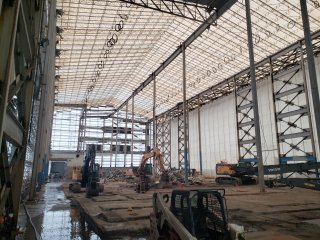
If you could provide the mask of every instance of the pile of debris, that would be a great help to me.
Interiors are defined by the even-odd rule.
[[[183,170],[179,170],[174,168],[169,169],[171,170],[167,170],[167,174],[169,177],[170,182],[173,184],[185,183],[184,182],[184,172]]]
[[[185,183],[184,172],[184,170],[179,170],[175,168],[170,169],[172,170],[167,170],[167,173],[169,177],[171,183],[174,184]],[[192,176],[188,177],[188,183],[191,184],[202,184],[204,179],[203,180],[203,176],[198,174],[197,172],[193,171]]]
[[[125,170],[121,169],[106,169],[104,173],[103,171],[103,176],[104,182],[117,181],[125,181],[126,179],[126,177]]]

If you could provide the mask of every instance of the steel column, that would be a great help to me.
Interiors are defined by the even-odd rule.
[[[119,112],[117,112],[116,119],[116,136],[115,151],[115,167],[117,167],[118,149],[119,149],[118,142],[119,126],[119,119],[118,121]]]
[[[85,152],[87,150],[86,145],[86,136],[87,120],[87,110],[88,112],[87,108],[85,108],[84,113],[84,120],[83,135],[83,152]]]
[[[252,32],[251,18],[250,9],[250,0],[246,0],[245,2],[246,6],[246,13],[248,41],[249,54],[250,62],[250,70],[251,84],[253,101],[254,123],[255,132],[256,138],[257,157],[258,167],[258,176],[259,180],[260,192],[264,192],[265,191],[264,180],[264,171],[263,167],[262,150],[261,144],[260,127],[259,115],[258,106],[258,100],[257,95],[255,70],[254,53],[253,45]]]
[[[132,119],[130,120],[132,120],[131,124],[132,122],[131,132],[132,136],[131,141],[131,167],[133,167],[133,147],[134,131],[134,95],[132,95]]]
[[[274,98],[273,98],[273,110],[275,122],[276,137],[277,141],[277,149],[279,160],[279,165],[280,163],[280,154],[281,148],[280,150],[279,134],[278,136],[279,128],[277,122],[277,111],[276,102]],[[272,60],[273,59],[269,58],[270,68],[270,77],[272,84],[272,94],[273,96],[274,97],[275,87],[273,75],[273,65]],[[282,173],[281,176],[282,178]]]
[[[124,165],[126,168],[127,152],[127,142],[128,126],[127,128],[128,124],[128,102],[126,105],[125,112],[126,110],[125,117],[126,115],[125,119],[126,117],[125,122],[125,143],[124,148],[125,146],[124,153]]]
[[[187,123],[187,109],[186,90],[186,56],[185,52],[186,48],[184,42],[181,47],[182,49],[183,76],[183,122],[184,142],[184,159],[185,181],[187,184],[188,180],[189,172],[188,153],[188,135],[187,130],[188,132]]]
[[[102,131],[102,144],[101,149],[102,147],[101,152],[101,162],[100,166],[101,168],[103,167],[104,153],[104,143],[105,131]],[[105,129],[105,119],[103,119],[103,129]]]
[[[112,120],[111,127],[111,135],[110,150],[110,169],[112,168],[112,164],[113,152],[113,142],[114,126],[114,117],[112,117],[111,120]]]
[[[153,139],[154,139],[153,143],[153,147],[154,149],[157,145],[157,140],[156,142],[157,137],[156,130],[156,80],[154,72],[152,75],[153,83]],[[155,177],[157,171],[156,167],[154,167],[153,170],[153,174]],[[153,166],[155,166],[156,166],[155,161],[155,157],[153,157]]]
[[[152,124],[148,123],[145,125],[145,151],[149,150],[148,149],[149,146],[150,148],[150,125]]]
[[[198,118],[198,133],[199,149],[199,153],[200,169],[200,174],[202,175],[203,166],[202,165],[202,152],[201,135],[201,107],[200,98],[198,95],[198,112],[197,110]]]
[[[320,142],[320,112],[318,108],[320,105],[319,91],[318,87],[316,71],[314,57],[313,49],[312,40],[310,32],[309,19],[306,0],[300,0],[301,12],[303,24],[304,33],[304,37],[306,49],[307,57],[308,68],[310,83],[311,91],[313,106],[313,110],[315,121],[316,135],[318,140],[318,144],[317,148],[319,148]]]
[[[154,149],[157,146],[156,143],[157,136],[156,131],[156,79],[154,74],[152,75],[153,79],[153,140],[154,138],[153,144]]]
[[[2,58],[1,60],[3,64],[0,65],[0,80],[2,83],[1,91],[0,108],[0,147],[3,140],[4,127],[5,127],[4,123],[8,102],[9,90],[11,79],[10,80],[11,73],[14,68],[13,64],[14,62],[14,49],[16,41],[16,36],[20,6],[21,0],[14,1],[13,6],[3,10],[0,17],[0,30],[1,36],[0,41],[2,52]]]
[[[271,65],[271,75],[273,91],[273,98],[275,110],[275,116],[277,139],[279,154],[279,164],[285,164],[289,161],[300,161],[304,159],[306,161],[315,161],[314,146],[312,132],[312,127],[311,123],[305,76],[302,46],[298,47],[292,51],[292,56],[297,56],[297,60],[293,63],[291,60],[287,60],[292,64],[288,68],[278,72],[277,74],[274,74]],[[281,60],[285,63],[285,58]]]

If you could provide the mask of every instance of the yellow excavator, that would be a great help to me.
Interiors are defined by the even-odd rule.
[[[144,153],[138,168],[136,172],[136,176],[138,177],[138,183],[136,189],[137,193],[143,193],[149,190],[150,184],[150,177],[147,175],[155,175],[153,170],[152,169],[152,164],[147,164],[147,162],[150,158],[154,157],[155,162],[156,166],[159,170],[160,176],[160,184],[164,184],[169,182],[169,179],[164,168],[164,162],[163,157],[158,147],[154,147],[156,148],[151,149],[151,151],[147,152]]]

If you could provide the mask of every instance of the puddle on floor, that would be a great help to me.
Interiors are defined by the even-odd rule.
[[[15,240],[33,240],[37,239],[46,240],[96,240],[110,239],[110,238],[99,237],[82,217],[78,208],[74,206],[70,206],[70,200],[66,199],[61,187],[61,182],[51,182],[43,186],[43,190],[39,195],[39,200],[36,202],[28,202],[26,205],[28,212],[32,219],[32,224],[28,220],[23,206],[21,206],[19,225],[24,233],[17,236]],[[146,237],[136,237],[125,236],[112,238],[114,240],[118,240],[122,239],[127,240],[146,240],[150,238]],[[35,227],[36,233],[34,230]]]

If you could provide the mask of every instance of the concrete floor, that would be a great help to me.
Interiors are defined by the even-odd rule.
[[[289,240],[299,239],[320,240],[320,192],[316,191],[296,188],[290,189],[286,187],[282,188],[267,189],[266,193],[259,193],[259,186],[245,186],[237,187],[225,186],[227,203],[229,215],[229,222],[244,225],[246,233],[245,235],[246,239],[274,239]],[[123,235],[130,236],[147,236],[149,228],[149,215],[152,210],[152,195],[154,191],[171,192],[171,189],[159,190],[151,190],[144,194],[137,194],[132,187],[126,183],[120,182],[111,182],[104,185],[105,192],[100,196],[89,199],[84,197],[85,193],[70,193],[67,188],[67,182],[64,186],[67,197],[72,199],[76,203],[86,216],[88,221],[92,224],[95,231],[104,239],[108,239],[112,237],[116,239],[123,239]],[[210,187],[218,187],[210,183]],[[203,185],[201,187],[209,187]]]
[[[152,194],[156,191],[171,193],[172,189],[151,190],[144,194],[135,193],[133,186],[123,182],[110,182],[104,185],[105,192],[100,196],[91,198],[85,198],[84,188],[82,193],[71,193],[68,189],[68,183],[52,182],[45,185],[39,194],[37,202],[28,202],[26,206],[36,229],[39,239],[49,240],[88,239],[129,239],[136,240],[149,239],[149,216],[152,210]],[[245,227],[245,239],[271,239],[292,240],[303,239],[320,240],[320,192],[297,188],[293,189],[283,188],[267,189],[267,193],[259,193],[259,186],[243,186],[237,187],[225,186],[229,218],[229,223],[236,223]],[[27,239],[37,239],[35,232],[27,220],[25,212],[22,207],[19,224],[25,232],[17,236],[16,240]],[[199,186],[200,188],[217,187],[213,184]],[[84,217],[79,216],[81,211]]]
[[[92,230],[80,215],[79,209],[70,206],[70,200],[66,199],[63,190],[62,192],[61,182],[50,182],[43,186],[42,191],[38,193],[38,200],[34,202],[27,202],[26,207],[32,220],[32,222],[36,230],[36,233],[27,218],[26,212],[23,206],[21,206],[18,225],[22,231],[22,233],[16,237],[16,240],[33,240],[37,239],[48,240],[66,240],[73,239],[96,240],[101,239]]]

